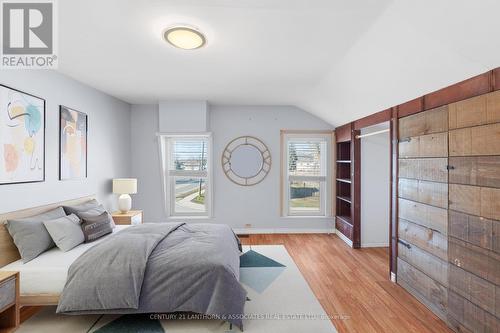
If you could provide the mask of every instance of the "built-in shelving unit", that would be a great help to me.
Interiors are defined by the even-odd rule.
[[[359,226],[359,204],[356,205],[355,198],[360,196],[355,194],[360,185],[356,181],[359,177],[359,173],[357,173],[355,168],[359,167],[355,162],[359,157],[359,143],[356,143],[355,134],[352,122],[336,129],[336,181],[336,228],[343,236],[344,240],[347,238],[353,247],[360,247]],[[355,157],[356,151],[358,155]]]

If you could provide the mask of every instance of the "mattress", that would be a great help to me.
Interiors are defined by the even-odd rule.
[[[90,243],[85,243],[78,246],[69,251],[64,252],[56,247],[45,252],[36,258],[25,264],[20,260],[16,261],[1,268],[0,271],[20,271],[20,294],[23,296],[45,294],[60,294],[65,285],[69,268],[74,261],[88,249],[104,241],[112,235],[110,234]],[[117,225],[112,234],[120,231],[128,227],[128,225]]]

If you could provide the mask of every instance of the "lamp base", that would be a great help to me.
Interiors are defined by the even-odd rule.
[[[132,206],[132,200],[129,194],[121,194],[118,199],[118,208],[123,214],[127,213],[131,210]]]

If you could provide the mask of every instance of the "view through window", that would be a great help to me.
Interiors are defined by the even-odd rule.
[[[209,197],[210,193],[209,188],[210,184],[208,171],[209,151],[209,136],[177,137],[167,137],[167,156],[168,160],[166,164],[168,168],[167,172],[169,193],[168,197],[171,216],[194,216],[198,215],[205,216],[209,215]]]
[[[285,172],[286,178],[284,183],[286,184],[284,200],[284,207],[286,207],[286,215],[326,215],[329,190],[328,189],[328,180],[329,141],[329,136],[322,135],[317,137],[298,135],[288,135],[286,141],[286,167]]]

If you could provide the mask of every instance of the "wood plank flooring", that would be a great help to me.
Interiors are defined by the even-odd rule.
[[[362,333],[377,332],[417,332],[421,333],[430,332],[452,332],[443,321],[437,317],[402,288],[389,280],[388,267],[389,263],[388,248],[375,248],[352,250],[337,235],[315,234],[264,234],[241,238],[243,245],[270,245],[283,244],[287,249],[318,299],[327,313],[334,317],[333,322],[340,333],[347,332],[358,332]]]

